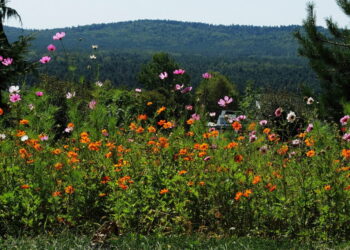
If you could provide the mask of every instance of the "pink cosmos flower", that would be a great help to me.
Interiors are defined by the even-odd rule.
[[[2,60],[2,63],[4,66],[8,66],[12,64],[13,63],[13,59],[11,58],[6,58]]]
[[[185,108],[187,110],[192,110],[193,108],[193,106],[191,105],[186,105]]]
[[[192,114],[191,118],[194,120],[200,120],[200,115],[195,113],[196,114]]]
[[[250,135],[249,140],[251,142],[253,142],[257,140],[257,136],[255,134],[251,134],[253,135]]]
[[[94,109],[96,106],[97,102],[95,100],[91,100],[93,101],[90,101],[88,105],[90,109]]]
[[[178,69],[174,70],[173,74],[176,75],[183,75],[185,72],[185,70],[181,69]]]
[[[41,63],[44,64],[48,63],[51,59],[51,57],[47,56],[43,56],[40,60]]]
[[[135,92],[138,92],[139,93],[143,91],[139,88],[137,88],[136,87]]]
[[[347,124],[347,123],[350,118],[350,116],[348,115],[346,115],[340,119],[340,122],[343,126]]]
[[[0,58],[0,62],[3,61],[3,57],[1,55]]]
[[[262,120],[258,123],[262,126],[264,126],[268,123],[267,120]]]
[[[344,140],[348,142],[350,142],[350,133],[345,133],[342,138]]]
[[[181,85],[177,84],[175,86],[175,90],[177,91],[181,90],[184,86],[184,84]]]
[[[62,38],[64,38],[66,34],[64,33],[66,32],[57,32],[59,33],[55,33],[57,34],[53,36],[53,40],[62,40]]]
[[[306,130],[307,133],[311,132],[313,129],[313,124],[308,124],[308,126]]]
[[[182,95],[183,94],[190,92],[192,89],[191,85],[190,87],[187,87],[182,90],[181,91]]]
[[[68,133],[72,132],[74,128],[72,127],[68,127],[66,128],[65,128],[64,132]]]
[[[37,93],[36,91],[36,96],[40,97],[43,96],[43,92],[39,91]]]
[[[241,115],[237,117],[237,121],[241,121],[246,119],[248,117],[245,115]]]
[[[40,136],[40,140],[43,141],[47,141],[48,140],[48,136],[46,135],[42,135],[44,136]]]
[[[204,79],[208,79],[212,78],[212,75],[210,73],[206,72],[207,73],[202,74],[202,76]]]
[[[280,107],[275,110],[275,115],[276,117],[280,117],[282,115],[283,109]]]
[[[50,51],[55,51],[56,49],[56,48],[53,44],[49,44],[51,45],[48,45],[47,50]]]
[[[203,160],[206,161],[208,161],[212,158],[210,156],[206,156]]]
[[[224,107],[229,104],[232,103],[233,99],[231,97],[225,96],[224,98],[219,100],[218,102],[219,106]]]
[[[162,81],[163,80],[168,77],[168,76],[167,72],[163,72],[161,73],[160,73],[159,77]]]
[[[14,94],[11,94],[10,97],[10,101],[13,103],[17,102],[21,100],[21,98],[20,94],[16,94],[18,93]]]

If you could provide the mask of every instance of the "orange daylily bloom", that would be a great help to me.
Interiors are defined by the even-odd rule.
[[[21,124],[19,125],[28,125],[29,123],[29,121],[24,119],[22,121],[21,119],[19,123]]]
[[[259,183],[260,181],[261,183],[261,177],[259,176],[254,176],[252,183],[253,185],[254,183],[254,185]]]
[[[140,114],[138,117],[139,120],[147,120],[148,116],[145,114]]]
[[[155,133],[156,132],[156,128],[152,126],[148,127],[148,132],[151,133]]]
[[[311,150],[307,152],[306,155],[308,157],[312,157],[316,155],[316,152],[313,150]]]
[[[166,107],[163,106],[157,110],[158,115],[159,114],[167,109],[166,108]]]
[[[74,187],[70,185],[65,188],[65,192],[68,194],[73,194],[75,191]]]
[[[242,127],[242,126],[238,121],[234,121],[236,122],[232,123],[232,127],[235,131],[239,131]]]

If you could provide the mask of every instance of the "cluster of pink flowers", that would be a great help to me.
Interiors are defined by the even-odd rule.
[[[10,96],[9,95],[10,99],[10,102],[14,103],[20,101],[21,99],[21,97],[19,93],[20,92],[19,87],[20,86],[10,86],[9,90]]]

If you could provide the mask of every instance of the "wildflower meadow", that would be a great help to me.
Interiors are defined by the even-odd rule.
[[[349,239],[350,179],[349,115],[345,115],[338,122],[326,122],[317,118],[318,107],[314,97],[298,97],[302,107],[296,111],[287,105],[275,106],[263,115],[260,107],[245,109],[243,103],[249,102],[251,95],[238,99],[231,96],[222,96],[215,101],[216,112],[207,111],[196,98],[192,87],[179,80],[185,73],[185,69],[174,69],[170,72],[158,72],[156,76],[162,81],[172,78],[168,99],[161,101],[153,98],[149,90],[139,88],[132,90],[118,89],[107,82],[77,83],[68,82],[60,85],[58,81],[43,77],[38,85],[12,84],[1,94],[5,104],[0,111],[0,235],[15,235],[20,231],[39,233],[71,229],[95,231],[108,227],[107,234],[121,235],[130,233],[145,234],[188,234],[199,233],[211,236],[227,235],[278,238],[284,237],[316,240]],[[232,104],[237,104],[241,115],[227,118],[225,128],[207,125],[211,121],[214,126],[218,115]],[[205,72],[202,76],[204,83],[216,77],[215,73]],[[1,57],[2,67],[9,68],[15,61]],[[41,64],[53,63],[53,59],[46,55],[39,60]],[[61,41],[66,35],[62,32],[54,35],[53,40]],[[57,48],[51,43],[46,49],[53,54]]]

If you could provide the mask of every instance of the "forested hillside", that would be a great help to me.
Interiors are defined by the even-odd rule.
[[[46,48],[48,44],[53,43],[52,35],[60,31],[65,31],[64,45],[70,55],[73,64],[78,65],[75,76],[85,73],[91,64],[99,64],[100,80],[110,79],[115,85],[138,86],[135,75],[140,69],[142,64],[150,60],[153,53],[162,51],[170,53],[181,66],[191,72],[191,78],[194,85],[198,84],[201,73],[208,71],[218,71],[227,76],[242,89],[246,81],[251,80],[259,86],[263,85],[295,88],[302,83],[317,87],[317,81],[314,74],[309,68],[306,61],[297,55],[298,44],[293,37],[293,32],[301,28],[299,26],[261,27],[233,25],[229,26],[171,21],[142,20],[107,24],[98,24],[68,28],[47,30],[26,30],[10,27],[6,27],[6,33],[11,41],[15,40],[18,36],[32,34],[35,38],[32,43],[31,59],[36,60],[47,53]],[[57,61],[45,67],[45,72],[63,76],[65,70],[61,45],[57,43]],[[90,60],[90,54],[95,54],[98,58],[94,61]],[[94,43],[100,47],[94,52],[91,47]]]

